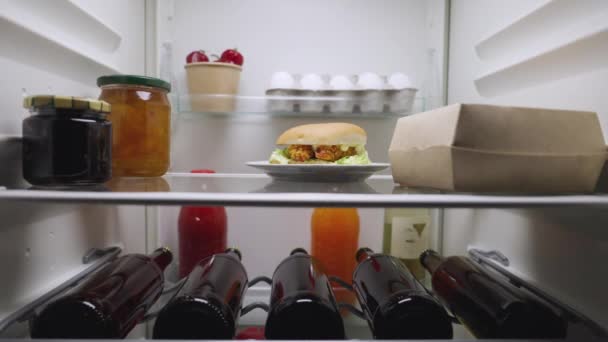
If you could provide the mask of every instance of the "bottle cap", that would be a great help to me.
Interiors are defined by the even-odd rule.
[[[441,256],[437,253],[437,252],[431,249],[428,249],[421,253],[421,254],[419,257],[419,258],[420,263],[424,265],[426,257],[430,256],[431,255],[437,257]]]
[[[355,256],[355,260],[359,262],[363,260],[360,259],[364,258],[367,259],[370,255],[374,254],[374,251],[367,247],[362,247],[357,251]]]
[[[35,95],[26,97],[23,102],[23,107],[27,109],[48,108],[74,109],[79,110],[88,110],[101,113],[110,113],[111,109],[111,105],[107,102],[95,99],[68,96],[46,95]]]
[[[163,89],[169,92],[171,91],[171,84],[163,80],[156,78],[146,76],[136,75],[105,75],[107,76],[102,76],[97,79],[97,85],[100,87],[108,85],[114,85],[118,84],[123,85],[136,85],[152,87]]]
[[[242,260],[242,254],[239,249],[232,247],[225,249],[225,253],[233,253],[237,256],[239,260]]]
[[[172,253],[169,248],[165,247],[160,247],[155,250],[150,256],[150,257],[160,268],[164,270],[172,261],[173,257]]]
[[[299,254],[304,254],[308,255],[308,252],[303,248],[297,248],[293,249],[290,253],[290,255]]]

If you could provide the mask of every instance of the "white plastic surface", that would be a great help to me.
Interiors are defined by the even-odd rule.
[[[119,72],[143,74],[145,65],[144,42],[144,0],[118,0],[102,1],[68,0],[46,1],[41,0],[21,1],[6,0],[0,2],[0,94],[0,136],[21,136],[21,121],[29,115],[22,107],[23,96],[46,93],[90,97],[95,98],[100,94],[95,82],[100,74]],[[121,244],[127,252],[146,252],[145,207],[104,206],[76,204],[39,204],[9,202],[0,206],[0,268],[3,272],[0,284],[0,318],[43,292],[73,275],[82,269],[81,258],[89,248]],[[20,150],[15,144],[6,144],[7,139],[0,138],[0,160],[16,164],[3,164],[2,180],[9,180],[3,185],[14,186],[22,182],[19,178]]]
[[[146,233],[143,217],[143,208],[107,206],[5,203],[0,207],[0,216],[3,222],[0,232],[0,267],[4,273],[0,287],[0,319],[16,309],[79,272],[85,267],[82,263],[82,256],[91,248],[101,248],[114,245],[121,245],[125,252],[145,252],[146,247],[141,239]]]
[[[56,46],[66,50],[65,53],[75,54],[96,65],[101,70],[106,69],[106,72],[118,72],[117,67],[110,61],[112,54],[120,45],[122,38],[120,34],[97,17],[86,11],[70,0],[45,1],[37,0],[25,1],[9,0],[4,2],[0,18],[4,30],[9,30],[8,25],[14,25],[16,30],[21,30],[18,41],[26,45],[42,48],[35,42],[47,40],[49,46]],[[4,34],[13,34],[8,32]]]
[[[490,71],[500,69],[510,56],[531,56],[533,48],[524,45],[533,41],[547,41],[568,44],[571,37],[563,31],[592,24],[597,15],[603,15],[603,11],[552,11],[550,16],[542,15],[531,27],[517,34],[506,31],[503,39],[493,35],[507,27],[519,32],[519,18],[535,18],[534,11],[549,1],[514,0],[506,2],[499,0],[452,1],[450,43],[449,103],[461,102],[598,111],[604,134],[608,133],[608,98],[605,91],[608,87],[608,68],[593,64],[593,71],[581,73],[574,72],[573,66],[582,66],[589,61],[580,57],[596,54],[605,60],[605,44],[575,48],[582,41],[575,41],[572,49],[561,50],[547,59],[539,59],[537,64],[529,64],[518,73],[505,72],[496,83],[496,91],[489,97],[475,87],[475,78]],[[608,254],[606,228],[608,213],[604,210],[565,209],[561,210],[525,209],[493,209],[489,210],[447,209],[444,214],[444,251],[448,254],[465,254],[467,244],[487,250],[497,249],[510,258],[513,270],[607,327],[608,323],[608,298],[605,294],[608,278],[603,271]],[[488,49],[481,60],[475,49],[477,43],[490,36],[493,44],[484,46]],[[585,1],[586,6],[593,3],[605,9],[606,1]],[[538,79],[540,72],[544,75],[555,74],[552,78]],[[570,5],[577,6],[581,1],[573,1]],[[531,66],[538,66],[539,70],[532,70]],[[534,78],[533,84],[525,81]],[[531,75],[519,78],[527,72]],[[562,4],[568,1],[553,1]]]
[[[533,55],[550,47],[574,41],[579,36],[586,34],[582,33],[592,28],[594,24],[600,22],[597,18],[608,11],[608,2],[601,0],[572,1],[568,0],[548,0],[541,2],[540,6],[524,13],[519,18],[509,22],[502,28],[490,34],[475,45],[476,51],[480,59],[485,60],[496,59],[507,60],[516,56]]]
[[[514,63],[490,72],[476,79],[475,84],[480,94],[489,97],[499,95],[549,82],[608,67],[608,5],[603,14],[599,14],[585,22],[585,28],[581,29],[568,40],[554,38],[555,44],[546,50],[530,49],[523,50],[519,48],[523,58]],[[552,37],[559,36],[553,32]]]
[[[389,117],[399,117],[423,111],[425,104],[425,99],[417,95],[418,90],[414,87],[398,90],[381,90],[318,91],[274,89],[268,90],[266,96],[231,95],[221,94],[204,94],[173,96],[173,110],[177,113],[174,118],[174,125],[180,126],[180,118],[188,119],[197,118],[203,119],[207,116],[223,116],[227,117],[242,116],[274,116],[321,119],[328,118],[335,120],[350,120],[359,118],[374,119],[383,119]],[[193,111],[192,101],[211,104],[213,103],[230,102],[233,107],[230,111],[220,110],[212,108],[208,111],[200,110],[200,106]]]
[[[441,51],[440,61],[443,57],[443,1],[395,0],[376,1],[372,4],[362,1],[328,1],[317,0],[301,2],[297,1],[264,0],[255,2],[229,1],[205,1],[188,0],[175,2],[175,11],[167,9],[163,19],[171,18],[173,35],[164,39],[174,41],[174,71],[180,79],[180,89],[185,89],[183,70],[186,54],[198,48],[219,55],[225,49],[237,47],[244,57],[240,94],[261,95],[268,85],[268,80],[275,71],[283,70],[303,74],[311,73],[354,74],[370,70],[380,74],[389,74],[396,71],[402,71],[410,75],[414,87],[421,87],[426,81],[425,69],[426,51],[430,46]],[[230,18],[230,25],[225,21]]]

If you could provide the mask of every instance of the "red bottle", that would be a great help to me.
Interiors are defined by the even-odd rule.
[[[188,275],[197,263],[203,259],[214,254],[221,253],[227,249],[227,215],[224,207],[206,207],[184,206],[180,211],[178,222],[179,254],[179,271],[180,277],[184,277]],[[216,173],[211,170],[193,170],[192,173]]]

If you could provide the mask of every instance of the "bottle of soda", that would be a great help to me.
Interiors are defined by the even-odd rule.
[[[227,215],[224,207],[216,206],[211,207],[195,206],[185,206],[180,209],[178,220],[179,264],[179,274],[181,278],[187,276],[198,263],[205,258],[217,253],[221,253],[227,249]],[[213,170],[201,169],[190,171],[193,173],[215,173]]]
[[[265,328],[265,335],[267,339],[299,340],[336,339],[345,339],[343,323],[329,280],[316,261],[303,249],[299,248],[292,251],[290,256],[282,261],[276,269],[272,278],[270,309]]]
[[[189,275],[185,283],[173,299],[161,310],[154,325],[153,334],[153,339],[196,339],[201,340],[224,339],[232,339],[235,335],[237,323],[240,313],[242,300],[247,287],[248,279],[246,271],[241,262],[241,254],[237,249],[229,248],[224,252],[208,257],[197,264]]]
[[[354,273],[353,280],[355,291],[373,334],[376,339],[451,339],[453,335],[451,320],[440,303],[425,290],[403,263],[397,258],[382,254],[375,254],[370,248],[360,248],[355,257],[359,263]]]
[[[149,256],[138,254],[131,254],[120,257],[90,275],[79,284],[60,298],[46,306],[34,320],[31,334],[31,338],[58,339],[107,339],[124,338],[141,319],[162,293],[164,280],[163,271],[172,261],[172,253],[167,248],[159,248]]]

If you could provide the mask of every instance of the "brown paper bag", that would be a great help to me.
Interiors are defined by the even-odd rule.
[[[402,118],[398,121],[389,150],[389,156],[395,181],[403,186],[424,187],[453,191],[535,193],[572,193],[593,191],[606,157],[605,143],[596,113],[589,112],[467,104],[455,104],[427,112]]]

